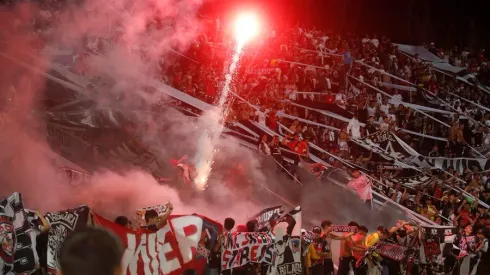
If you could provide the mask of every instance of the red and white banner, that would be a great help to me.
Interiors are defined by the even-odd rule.
[[[170,216],[166,225],[156,232],[152,232],[144,230],[135,231],[127,229],[103,218],[94,213],[94,223],[112,231],[120,237],[125,248],[122,264],[124,274],[135,275],[148,274],[181,275],[185,270],[194,269],[198,274],[202,274],[206,265],[210,250],[218,237],[222,230],[222,226],[218,223],[205,217],[197,215],[175,216]]]
[[[264,263],[269,264],[273,263],[275,248],[274,241],[270,233],[264,232],[256,232],[252,233],[230,233],[226,236],[225,245],[225,249],[223,250],[221,258],[222,270],[225,270],[237,268],[249,263]]]
[[[359,229],[355,226],[339,225],[332,225],[331,228],[332,231],[335,232],[341,232],[348,233],[352,232],[356,233],[358,230]]]

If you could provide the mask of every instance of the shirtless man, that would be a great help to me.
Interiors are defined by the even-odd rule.
[[[451,128],[449,129],[448,138],[448,146],[450,149],[450,153],[453,157],[456,154],[457,150],[457,137],[459,129],[459,125],[457,121],[455,120],[453,120],[451,124]]]
[[[341,236],[334,235],[331,230],[332,223],[328,220],[324,220],[321,224],[322,230],[322,238],[325,243],[324,245],[325,251],[328,251],[328,255],[324,261],[324,269],[325,275],[333,274],[334,270],[333,269],[333,264],[330,246],[329,241],[334,240],[341,240],[341,254],[342,252],[343,243],[351,237],[355,233],[345,233]],[[337,275],[344,275],[342,274],[348,275],[349,270],[349,266],[347,262],[347,268],[345,273],[340,273],[341,269],[340,270],[341,264],[339,264],[339,269]],[[351,222],[348,226],[357,226],[357,223]],[[342,260],[342,253],[341,258]]]
[[[366,236],[368,232],[367,228],[364,226],[359,226],[358,228],[358,232],[354,235],[351,237],[352,241],[352,255],[355,259],[357,261],[362,258],[363,258],[366,251],[363,247],[364,247],[364,241]],[[362,266],[358,268],[354,268],[354,271],[355,275],[364,275],[367,273],[366,266]]]
[[[467,147],[468,143],[465,139],[463,135],[464,125],[462,122],[461,124],[459,124],[456,135],[456,140],[457,146],[456,157],[460,157],[463,156],[464,150],[466,145]]]
[[[341,236],[337,236],[332,234],[329,230],[327,235],[332,239],[341,241],[340,246],[339,262],[339,266],[337,275],[348,275],[351,266],[354,267],[355,263],[354,259],[352,256],[352,242],[351,237],[355,233],[345,233]],[[350,222],[347,226],[354,226],[358,227],[359,225],[354,222]],[[324,228],[324,222],[322,222],[322,228]]]

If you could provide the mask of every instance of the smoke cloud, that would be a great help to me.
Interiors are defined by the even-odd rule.
[[[389,223],[398,213],[390,213],[381,218],[359,203],[353,206],[354,196],[327,183],[320,183],[307,174],[301,176],[304,187],[294,183],[284,175],[276,172],[273,160],[263,160],[249,150],[242,147],[231,137],[220,139],[207,191],[197,192],[186,186],[158,183],[148,170],[149,164],[135,165],[133,160],[123,160],[117,169],[108,165],[112,160],[107,152],[102,152],[102,161],[96,162],[87,156],[97,145],[84,141],[73,147],[72,155],[80,166],[89,168],[95,172],[90,181],[81,185],[71,185],[60,175],[59,166],[62,161],[52,150],[46,139],[51,117],[55,116],[62,120],[69,115],[61,112],[49,112],[45,97],[53,82],[42,74],[53,72],[50,65],[56,51],[74,52],[78,64],[83,64],[82,72],[90,82],[79,79],[75,85],[79,91],[65,97],[72,100],[86,103],[86,109],[75,108],[72,113],[83,114],[81,120],[94,122],[95,115],[109,111],[124,113],[130,120],[130,134],[113,134],[119,138],[111,150],[119,147],[125,141],[137,139],[154,158],[150,167],[172,177],[177,173],[167,160],[178,159],[183,155],[194,156],[198,151],[198,137],[209,124],[205,121],[184,116],[175,110],[163,107],[154,112],[151,107],[170,100],[160,88],[151,87],[145,79],[159,76],[161,68],[166,69],[176,60],[175,51],[181,52],[194,45],[202,29],[198,13],[202,0],[148,0],[140,1],[118,0],[86,0],[52,8],[25,4],[3,9],[0,21],[3,27],[0,31],[0,86],[3,102],[0,165],[1,194],[6,196],[15,191],[23,193],[28,208],[36,208],[42,211],[54,211],[86,204],[110,218],[120,215],[134,216],[134,209],[172,201],[176,214],[198,213],[217,220],[230,216],[242,222],[263,208],[280,204],[292,208],[299,204],[305,210],[303,220],[308,227],[324,218],[339,224],[356,219],[369,226]],[[148,23],[157,15],[161,20],[153,23],[161,28],[148,28]],[[86,45],[100,48],[98,53],[87,51]],[[41,48],[51,48],[51,52],[38,53]]]

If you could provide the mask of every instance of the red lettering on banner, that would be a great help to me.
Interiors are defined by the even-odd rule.
[[[234,251],[234,255],[236,253],[232,267],[233,266],[240,266],[240,262],[243,248],[241,248],[239,249]]]
[[[246,233],[245,232],[245,237],[241,244],[239,245],[243,247],[244,246],[248,245],[250,241],[249,240],[250,235]]]
[[[122,266],[123,274],[132,275],[180,275],[186,269],[190,268],[195,269],[200,273],[204,270],[206,259],[196,259],[196,257],[201,257],[197,252],[198,244],[201,240],[203,227],[205,222],[204,217],[194,216],[186,216],[170,217],[167,225],[155,232],[143,230],[135,232],[122,227],[95,214],[95,224],[105,227],[115,232],[121,239],[126,248],[122,260]]]
[[[250,254],[250,258],[251,262],[258,262],[259,258],[258,260],[258,254],[257,252],[260,247],[259,245],[255,245],[251,247]]]
[[[221,262],[222,264],[222,270],[225,270],[230,268],[229,261],[230,261],[232,257],[232,253],[228,250],[224,250],[222,254]]]

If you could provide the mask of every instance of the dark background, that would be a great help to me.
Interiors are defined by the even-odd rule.
[[[300,21],[305,26],[344,34],[349,32],[364,36],[366,33],[389,37],[395,42],[420,45],[424,43],[435,42],[437,47],[449,47],[458,46],[462,48],[467,47],[471,50],[477,50],[488,47],[490,38],[489,25],[490,4],[485,0],[374,0],[327,0],[210,0],[204,5],[203,12],[210,14],[231,13],[244,7],[258,10],[270,21],[283,26],[289,25],[293,26]]]

